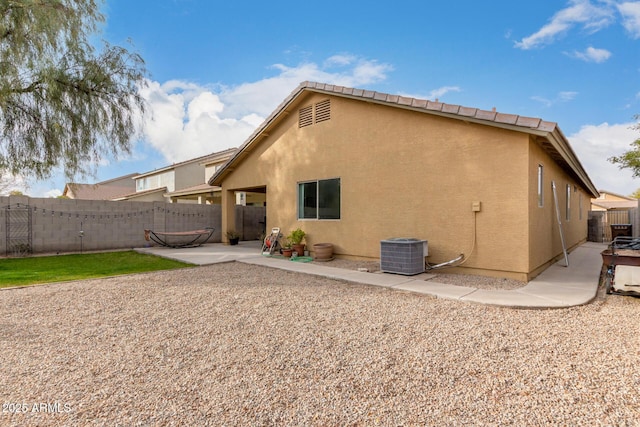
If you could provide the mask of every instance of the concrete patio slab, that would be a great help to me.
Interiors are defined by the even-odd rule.
[[[558,307],[562,306],[561,302],[555,299],[546,298],[539,295],[525,293],[520,290],[523,288],[514,290],[493,290],[477,289],[473,292],[460,298],[461,301],[478,303],[488,305],[506,306],[522,308],[539,308]]]
[[[426,294],[429,294],[440,298],[460,300],[467,295],[476,291],[476,288],[461,286],[456,286],[429,281],[419,280],[414,280],[397,285],[389,286],[394,289],[409,291]]]
[[[412,276],[408,276],[386,273],[373,273],[343,269],[324,264],[297,262],[278,257],[263,256],[260,251],[261,245],[259,241],[250,241],[234,246],[219,244],[208,244],[194,248],[173,249],[162,247],[138,248],[138,252],[149,253],[198,265],[203,265],[235,261],[352,282],[431,295],[441,298],[491,305],[527,308],[559,308],[585,304],[591,301],[597,293],[602,262],[600,252],[605,249],[606,245],[588,242],[574,249],[569,255],[569,266],[565,266],[564,259],[553,265],[533,280],[521,288],[513,290],[490,290],[444,284],[430,281],[433,275],[429,273]]]

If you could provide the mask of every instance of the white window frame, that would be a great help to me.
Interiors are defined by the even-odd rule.
[[[583,218],[583,214],[582,197],[582,192],[579,192],[579,220],[582,220]]]
[[[538,185],[537,189],[538,207],[544,207],[544,167],[541,163],[538,166],[538,181],[537,183]]]
[[[565,205],[566,211],[566,221],[570,221],[571,213],[571,184],[567,184],[566,187],[566,207]]]

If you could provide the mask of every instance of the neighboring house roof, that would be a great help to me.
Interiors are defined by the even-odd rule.
[[[164,197],[174,197],[199,194],[212,192],[221,190],[221,188],[217,186],[212,186],[206,183],[182,189],[164,194]]]
[[[131,192],[131,188],[129,187],[106,186],[97,184],[89,184],[67,183],[62,195],[71,197],[75,199],[84,200],[109,200]]]
[[[200,163],[204,165],[210,165],[210,164],[228,160],[239,148],[235,147],[221,151],[210,154],[203,159]]]
[[[598,197],[598,191],[590,179],[567,140],[555,122],[546,122],[541,119],[478,109],[456,105],[366,90],[306,81],[300,84],[271,114],[253,133],[243,144],[232,158],[208,180],[210,185],[220,185],[225,177],[232,172],[236,164],[242,161],[253,149],[255,145],[268,135],[267,130],[278,121],[283,114],[290,113],[287,109],[305,92],[313,92],[342,97],[420,112],[460,120],[522,132],[535,136],[545,151],[571,174],[575,176],[594,197]]]
[[[166,191],[166,187],[157,188],[140,191],[136,191],[136,179],[152,176],[164,172],[169,171],[181,166],[197,163],[205,167],[209,165],[226,161],[237,151],[237,147],[227,149],[177,163],[154,170],[143,173],[133,173],[94,184],[71,183],[67,183],[63,191],[63,195],[76,199],[93,200],[127,200],[146,195],[163,190]],[[168,197],[204,193],[219,190],[219,187],[212,187],[205,183],[202,183],[188,188],[180,189],[174,192],[165,194]],[[131,182],[129,185],[120,185],[119,180],[123,183]]]
[[[103,181],[94,184],[74,183],[67,183],[63,191],[63,196],[67,196],[82,200],[109,200],[131,192],[135,187],[135,183],[132,179],[138,175],[137,172]],[[113,185],[114,182],[130,180],[131,185]]]
[[[593,199],[591,205],[599,207],[607,210],[624,209],[630,209],[637,208],[639,204],[637,199],[630,200],[616,201],[610,201]]]
[[[111,199],[117,201],[128,200],[132,200],[136,198],[151,194],[158,193],[163,193],[167,191],[167,187],[158,187],[160,188],[155,188],[147,190],[139,191],[122,195],[119,197]]]
[[[631,201],[636,201],[636,203],[638,199],[631,197],[623,195],[609,191],[602,189],[598,191],[602,196],[606,197],[608,195],[613,196],[617,198],[626,200]]]
[[[136,178],[142,178],[175,169],[175,168],[193,163],[198,163],[204,165],[230,157],[238,148],[231,148],[223,151],[212,153],[202,156],[177,163],[147,172],[137,175]]]

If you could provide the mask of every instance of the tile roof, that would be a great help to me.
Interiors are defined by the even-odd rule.
[[[206,183],[201,184],[185,188],[164,194],[165,197],[192,195],[207,193],[221,190],[221,188],[216,186],[216,187],[210,185]]]
[[[538,118],[508,114],[457,105],[402,96],[373,91],[352,89],[341,86],[332,85],[307,81],[302,83],[294,93],[306,89],[316,89],[325,92],[331,92],[341,95],[345,95],[378,101],[388,104],[396,104],[400,106],[409,107],[413,109],[420,109],[427,110],[431,112],[438,112],[472,118],[479,120],[512,125],[533,129],[548,131],[554,130],[557,124],[553,122],[548,122]]]
[[[131,192],[132,191],[131,187],[126,187],[109,185],[93,184],[70,183],[66,185],[64,194],[68,195],[69,191],[73,194],[73,199],[86,200],[111,200],[122,196]]]
[[[593,205],[598,206],[604,209],[610,210],[611,209],[633,209],[638,207],[638,200],[626,200],[612,201],[593,199],[591,203]]]
[[[598,191],[588,176],[568,141],[555,122],[545,121],[539,118],[530,117],[485,110],[440,102],[383,93],[374,91],[321,83],[305,81],[300,84],[292,93],[279,104],[276,108],[242,145],[231,159],[209,180],[210,184],[218,185],[220,179],[233,169],[232,165],[241,160],[251,150],[251,146],[266,129],[275,122],[278,118],[300,94],[306,91],[317,92],[387,105],[462,120],[524,132],[537,136],[537,141],[550,156],[571,174],[575,176],[593,195],[597,197]]]
[[[225,150],[217,152],[212,153],[180,162],[176,163],[137,175],[138,178],[146,177],[149,176],[177,168],[178,167],[194,163],[207,164],[215,161],[224,160],[234,155],[238,148],[230,148]]]
[[[637,201],[638,199],[628,196],[613,192],[603,189],[599,189],[599,192],[604,196],[609,195],[620,198],[632,201]]]
[[[117,201],[122,200],[128,200],[137,198],[146,195],[161,192],[163,193],[167,191],[167,187],[165,186],[163,187],[153,188],[151,189],[133,192],[130,192],[126,194],[120,195],[119,197],[112,199]]]

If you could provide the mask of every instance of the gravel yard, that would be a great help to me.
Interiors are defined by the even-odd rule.
[[[198,268],[0,291],[0,377],[1,425],[188,425],[520,425],[640,425],[640,298],[605,296],[586,306],[557,310],[520,310],[469,304],[383,288],[371,287],[237,263],[229,263]]]
[[[481,289],[506,290],[511,290],[523,287],[526,283],[511,279],[489,277],[461,274],[447,274],[445,268],[440,270],[435,270],[427,271],[427,274],[435,276],[429,281],[460,286],[468,286]],[[325,266],[352,270],[365,269],[372,273],[380,271],[380,263],[377,261],[362,261],[339,259],[335,259],[328,262],[314,261],[314,263]]]

